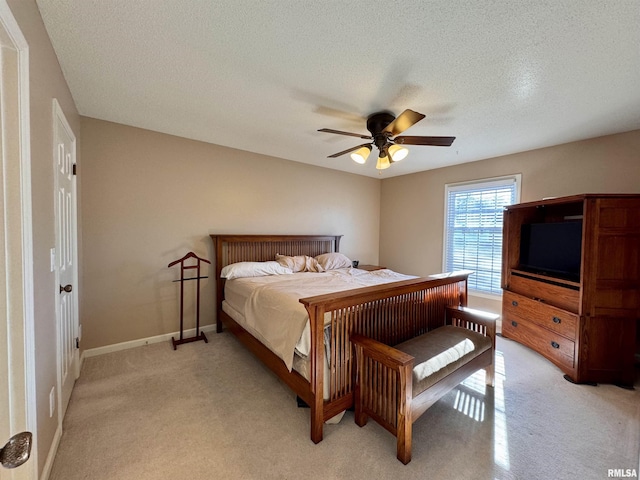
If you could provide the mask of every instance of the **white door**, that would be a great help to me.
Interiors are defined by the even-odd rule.
[[[58,280],[57,293],[58,297],[57,308],[59,387],[59,417],[60,423],[66,411],[74,384],[79,374],[79,357],[77,344],[78,332],[77,256],[76,179],[74,172],[76,152],[76,140],[57,101],[54,99],[54,157],[56,176],[55,192],[56,240],[56,276]]]
[[[29,111],[28,46],[5,0],[0,0],[0,449],[14,435],[27,429],[36,434],[33,309],[33,297],[31,189],[29,146]],[[37,449],[34,444],[30,460],[22,466],[11,470],[0,468],[0,479],[24,480],[37,478]]]

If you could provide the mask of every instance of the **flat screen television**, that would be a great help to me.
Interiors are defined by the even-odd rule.
[[[551,223],[545,223],[523,224],[521,228],[520,261],[520,269],[525,271],[578,282],[580,278],[580,272],[582,237],[582,220]]]

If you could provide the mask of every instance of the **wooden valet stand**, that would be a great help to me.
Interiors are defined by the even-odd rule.
[[[200,298],[200,279],[209,278],[200,274],[201,262],[212,263],[209,261],[199,257],[191,251],[183,257],[170,263],[167,267],[171,267],[179,263],[181,267],[179,280],[174,280],[174,282],[180,282],[180,335],[178,341],[172,337],[173,350],[176,350],[178,345],[192,342],[202,340],[206,343],[209,343],[204,333],[200,332],[199,312]],[[197,284],[196,289],[196,332],[195,336],[188,338],[183,338],[184,320],[184,281],[196,280]],[[196,277],[185,278],[185,270],[196,269]],[[185,265],[185,261],[193,257],[197,262],[193,265]]]

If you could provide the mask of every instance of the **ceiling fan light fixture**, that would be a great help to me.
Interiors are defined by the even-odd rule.
[[[397,162],[403,159],[408,155],[409,151],[405,148],[399,145],[394,144],[394,145],[389,146],[388,151],[389,155],[393,162]]]
[[[397,118],[388,111],[382,111],[371,114],[367,119],[366,126],[371,135],[366,135],[325,128],[318,130],[322,132],[361,138],[369,142],[355,146],[328,156],[328,158],[336,158],[349,153],[352,159],[359,164],[365,164],[374,144],[379,152],[376,168],[382,170],[390,167],[390,164],[403,160],[409,152],[405,145],[441,146],[450,147],[456,137],[430,136],[398,136],[406,130],[423,119],[425,115],[406,108]]]
[[[377,166],[376,164],[376,169],[381,170],[386,169],[390,167],[389,157],[387,156],[383,156],[385,157],[378,157]]]
[[[350,155],[352,159],[353,160],[357,163],[361,164],[365,164],[366,161],[372,149],[371,146],[367,145],[360,148],[354,152]]]

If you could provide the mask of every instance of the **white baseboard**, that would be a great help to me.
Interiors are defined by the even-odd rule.
[[[179,332],[174,332],[172,333],[164,334],[151,337],[143,338],[125,342],[89,349],[83,351],[81,357],[81,366],[85,358],[87,358],[141,346],[168,341],[172,338],[179,338]],[[215,332],[216,324],[201,326],[200,331],[204,333]],[[195,328],[183,331],[183,337],[188,338],[196,335]]]
[[[60,442],[62,434],[62,429],[59,424],[55,432],[51,447],[48,453],[46,461],[42,471],[41,480],[48,480],[50,475],[57,452]]]

